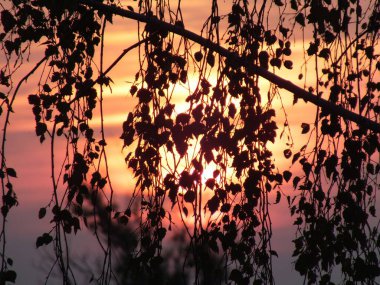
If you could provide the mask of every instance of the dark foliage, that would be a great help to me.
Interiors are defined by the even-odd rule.
[[[231,1],[227,15],[219,15],[218,1],[212,0],[210,13],[201,30],[201,46],[193,44],[187,38],[196,38],[186,30],[180,7],[163,0],[141,1],[123,10],[111,0],[103,4],[93,0],[47,1],[12,0],[0,5],[1,15],[0,43],[5,62],[0,71],[0,83],[5,92],[0,93],[4,122],[1,153],[2,211],[3,219],[0,283],[17,279],[5,251],[5,223],[9,210],[18,203],[11,181],[18,176],[6,161],[6,137],[13,103],[21,84],[42,66],[40,81],[28,99],[35,119],[35,133],[41,142],[49,141],[51,148],[52,200],[37,213],[40,220],[48,214],[52,216],[52,229],[37,238],[36,246],[53,245],[64,284],[76,283],[66,248],[66,236],[81,230],[82,223],[92,229],[104,254],[104,261],[97,280],[101,284],[111,284],[116,269],[112,265],[112,249],[123,248],[122,266],[134,273],[123,275],[123,282],[134,284],[160,284],[159,272],[165,265],[164,243],[173,228],[173,213],[179,213],[187,235],[187,246],[178,245],[186,257],[183,263],[192,262],[194,283],[273,284],[272,257],[278,254],[271,247],[272,232],[269,205],[279,203],[285,194],[297,229],[294,245],[295,268],[309,284],[334,284],[331,278],[334,268],[339,267],[343,284],[375,284],[380,272],[379,260],[380,237],[376,215],[376,195],[379,184],[379,89],[379,47],[380,5],[378,1],[341,0],[337,1]],[[107,145],[103,122],[103,88],[113,85],[109,72],[130,49],[139,47],[140,62],[130,92],[138,102],[122,124],[121,138],[128,153],[124,160],[135,176],[134,191],[127,208],[122,211],[116,211],[106,153]],[[311,61],[316,84],[304,88],[325,105],[317,105],[314,124],[302,123],[300,132],[305,136],[305,145],[299,150],[294,148],[290,128],[278,87],[287,87],[272,76],[272,72],[295,70],[292,41],[299,29],[304,37],[304,64],[298,79],[306,78]],[[104,35],[117,14],[147,23],[139,25],[139,42],[123,52],[108,69],[104,69]],[[15,73],[27,59],[35,43],[43,45],[44,55],[34,68],[14,87]],[[284,135],[288,138],[288,146],[282,153],[293,167],[280,171],[275,165],[270,146]],[[66,159],[63,165],[56,165],[54,145],[57,139],[66,141]],[[187,91],[186,108],[180,111],[174,103],[179,87]],[[217,281],[209,271],[222,269],[210,266],[216,256],[223,259],[223,268]],[[139,234],[131,238],[123,228],[137,220]],[[97,109],[102,115],[100,133],[91,123]],[[264,73],[271,83],[264,97],[260,75]],[[285,112],[281,136],[277,137],[279,126],[276,113]],[[285,182],[294,185],[294,194],[285,193],[281,187]],[[197,77],[196,88],[189,87],[190,74]],[[100,64],[94,65],[96,51],[100,52]],[[352,114],[359,118],[357,125],[350,120]],[[229,50],[229,57],[222,57],[221,51]],[[275,99],[282,104],[275,112]],[[225,50],[215,48],[215,44],[226,46]],[[295,92],[293,104],[300,99]],[[204,178],[210,168],[213,174]],[[104,196],[106,203],[97,202]],[[277,192],[272,200],[270,192]],[[92,224],[88,223],[90,213]]]

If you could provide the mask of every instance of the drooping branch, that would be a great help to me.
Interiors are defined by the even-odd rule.
[[[328,113],[338,115],[345,119],[356,123],[362,127],[370,129],[376,133],[380,133],[380,124],[367,118],[346,109],[338,105],[336,105],[301,88],[289,81],[280,77],[269,71],[248,61],[244,58],[209,40],[197,34],[186,29],[179,25],[175,25],[159,20],[155,17],[148,16],[144,15],[118,7],[104,4],[96,0],[78,0],[83,4],[87,5],[95,9],[100,10],[105,13],[109,13],[152,25],[160,29],[174,33],[199,44],[204,47],[226,58],[231,63],[239,66],[243,66],[254,73],[266,79],[272,83],[294,94],[295,98],[300,98],[308,102],[310,102],[320,107]]]

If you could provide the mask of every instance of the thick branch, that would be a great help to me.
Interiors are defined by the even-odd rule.
[[[370,129],[380,134],[380,124],[367,118],[350,111],[338,105],[336,105],[322,98],[318,97],[307,91],[265,69],[260,67],[229,51],[225,48],[204,38],[199,35],[187,30],[180,26],[175,25],[159,20],[155,17],[151,17],[117,7],[107,5],[95,0],[80,0],[80,2],[84,4],[107,13],[124,17],[149,24],[164,30],[177,34],[194,42],[195,42],[224,57],[231,63],[245,67],[254,73],[266,79],[281,88],[285,89],[294,94],[297,98],[301,98],[318,106],[332,114],[338,115],[347,120],[353,121],[362,127]]]

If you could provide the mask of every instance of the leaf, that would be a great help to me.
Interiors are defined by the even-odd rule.
[[[43,86],[43,90],[48,93],[52,91],[52,90],[48,84],[44,84]]]
[[[224,213],[227,213],[231,208],[231,204],[227,203],[223,204],[220,211]]]
[[[121,216],[118,220],[119,223],[123,225],[127,225],[129,221],[128,217],[126,216]]]
[[[169,190],[169,194],[168,195],[170,199],[174,206],[175,201],[176,202],[178,191],[178,186],[174,185],[168,189],[171,189]]]
[[[291,5],[291,8],[296,11],[298,10],[298,5],[297,0],[292,0],[290,1]]]
[[[11,258],[7,258],[7,262],[11,267],[13,264],[13,260]]]
[[[207,59],[207,63],[212,67],[214,67],[215,63],[215,56],[210,52],[209,54],[208,52]]]
[[[130,92],[132,96],[136,93],[138,89],[136,85],[132,85],[130,89]]]
[[[309,175],[312,169],[312,165],[308,162],[304,162],[302,166],[304,171],[307,177]]]
[[[297,176],[296,175],[293,179],[293,187],[296,188],[297,188],[298,183],[300,182],[300,178]]]
[[[294,164],[300,157],[300,152],[299,152],[295,154],[294,155],[292,160],[292,164]]]
[[[276,197],[275,204],[278,204],[280,202],[281,198],[281,192],[279,191],[276,192]]]
[[[365,50],[366,56],[370,59],[374,58],[374,47],[372,46],[368,46]]]
[[[183,211],[186,217],[188,216],[188,209],[185,207],[183,207]]]
[[[38,216],[40,220],[41,219],[44,218],[46,214],[46,208],[42,207],[44,208],[40,208]]]
[[[12,177],[18,178],[17,177],[16,171],[12,168],[8,168],[6,169],[7,175],[8,175]]]
[[[5,33],[9,32],[16,24],[17,23],[13,15],[7,10],[3,10],[1,13],[1,20],[3,27]]]
[[[237,284],[241,283],[239,282],[242,278],[242,274],[239,270],[235,269],[233,269],[230,274],[229,279],[236,282]]]
[[[163,228],[159,228],[157,231],[157,235],[159,240],[163,240],[163,239],[166,235],[167,230],[165,229],[167,228],[161,227]]]
[[[272,250],[270,250],[269,253],[273,256],[274,256],[278,257],[278,253],[276,251]]]
[[[47,245],[53,241],[53,239],[51,235],[47,233],[42,234],[44,235],[38,237],[36,241],[36,246],[37,248],[43,245]]]
[[[208,202],[207,204],[209,209],[212,214],[218,210],[219,209],[219,205],[220,201],[218,197],[215,194]]]
[[[315,43],[311,42],[309,48],[307,50],[307,54],[310,56],[315,55],[313,54],[317,53],[318,49],[318,45]]]
[[[179,185],[185,188],[191,188],[193,184],[193,178],[187,171],[183,171],[179,180]]]
[[[302,130],[302,134],[304,134],[308,133],[310,129],[310,125],[306,123],[302,123],[301,126]]]
[[[278,183],[279,184],[281,185],[283,181],[283,178],[281,174],[279,173],[277,173],[274,178]]]
[[[5,217],[6,217],[9,211],[9,207],[5,205],[1,207],[1,212],[4,218]]]
[[[289,183],[290,177],[291,179],[292,173],[291,172],[286,170],[286,171],[283,172],[283,177],[287,183],[288,181]]]
[[[208,188],[213,189],[215,185],[215,179],[211,178],[207,180],[206,183],[205,183]]]
[[[338,163],[338,157],[334,155],[331,155],[330,157],[326,159],[325,163],[326,173],[327,177],[330,178],[332,174],[336,172],[336,167]]]
[[[318,56],[324,58],[326,60],[328,60],[330,56],[330,50],[329,48],[325,48],[323,49],[319,52]]]
[[[374,169],[374,165],[372,163],[368,163],[366,167],[367,168],[367,172],[370,174],[374,175],[375,171]]]
[[[285,158],[289,159],[291,157],[292,153],[293,152],[289,149],[285,149],[284,152],[284,154]]]
[[[36,126],[36,134],[37,136],[41,136],[44,135],[47,130],[47,125],[44,123],[38,122]]]
[[[280,7],[284,5],[281,0],[275,0],[274,3],[278,6]]]
[[[37,238],[36,243],[36,247],[38,248],[44,244],[44,240],[42,236],[41,236]]]
[[[151,91],[147,90],[149,89],[142,88],[137,92],[137,97],[139,98],[139,102],[142,103],[149,103],[151,100],[153,96],[151,92]]]
[[[202,52],[199,51],[195,53],[194,56],[195,60],[198,62],[200,62],[202,60],[203,56]]]
[[[285,60],[284,63],[284,65],[286,68],[291,70],[293,67],[293,62],[290,60]]]
[[[262,51],[259,53],[259,57],[260,67],[267,69],[268,69],[269,56],[267,52],[266,51]]]
[[[272,66],[280,68],[282,63],[281,59],[279,58],[272,58],[270,61],[270,63]]]
[[[301,25],[301,26],[305,27],[305,17],[303,13],[299,13],[295,18],[295,21]]]
[[[9,270],[4,272],[5,273],[4,276],[5,281],[8,281],[12,283],[15,283],[17,276],[16,272],[12,270]]]
[[[191,203],[195,200],[195,196],[196,196],[194,191],[189,190],[185,193],[184,197],[185,201],[189,203]]]
[[[176,124],[180,124],[184,125],[188,124],[191,118],[192,117],[188,114],[184,113],[181,113],[177,115],[176,120]]]
[[[376,217],[376,207],[372,205],[372,206],[369,207],[369,213],[374,217]]]

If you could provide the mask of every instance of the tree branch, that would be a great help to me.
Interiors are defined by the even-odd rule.
[[[231,52],[225,48],[182,27],[158,20],[156,17],[151,17],[117,7],[104,4],[96,0],[79,0],[79,2],[95,9],[101,10],[102,12],[109,13],[149,24],[164,30],[177,34],[194,42],[195,42],[224,57],[231,63],[245,67],[254,73],[266,79],[279,87],[284,89],[294,94],[297,98],[301,98],[318,106],[332,114],[338,115],[347,120],[357,123],[359,126],[370,129],[376,133],[380,133],[380,124],[367,118],[332,103],[322,98],[318,97],[307,91],[263,68],[247,61],[246,59]]]

